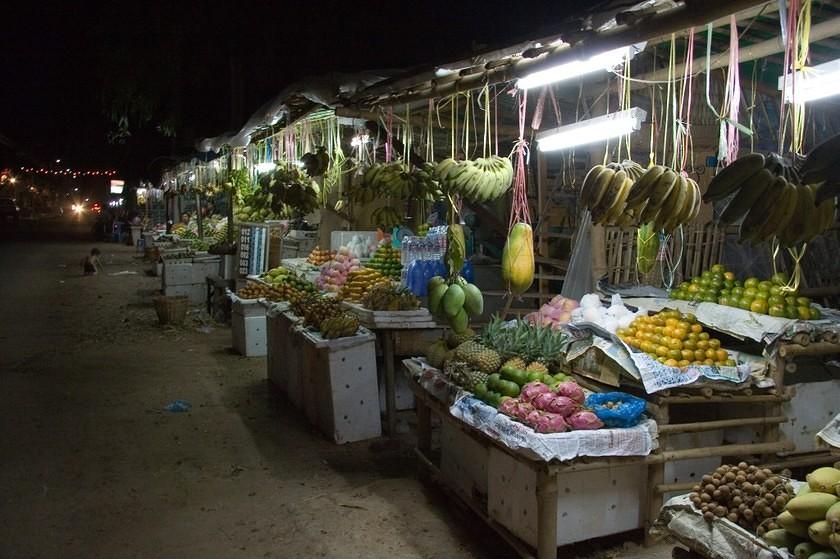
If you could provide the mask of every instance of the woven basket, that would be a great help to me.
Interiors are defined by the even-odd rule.
[[[184,322],[188,305],[188,297],[184,296],[158,296],[153,298],[154,307],[161,325],[170,324],[180,324]]]

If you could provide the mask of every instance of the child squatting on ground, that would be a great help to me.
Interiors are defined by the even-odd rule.
[[[101,271],[102,271],[102,266],[99,259],[100,252],[98,248],[92,248],[90,254],[84,257],[81,262],[81,267],[82,265],[84,275],[95,275]]]

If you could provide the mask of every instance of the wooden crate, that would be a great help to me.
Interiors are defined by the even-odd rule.
[[[436,326],[436,322],[427,308],[421,308],[416,310],[404,311],[376,311],[364,308],[362,305],[356,303],[344,302],[343,306],[358,317],[361,324],[368,328],[384,328],[396,329],[419,328],[432,328]]]
[[[300,383],[297,374],[293,379],[291,372],[299,370],[297,362],[300,353],[294,350],[293,345],[295,338],[292,330],[296,322],[296,317],[285,311],[280,306],[275,306],[267,311],[267,377],[278,388],[286,394],[290,401],[299,407],[302,400],[299,389]]]
[[[299,333],[297,337],[303,342],[296,347],[302,351],[299,374],[302,387],[303,409],[307,418],[328,438],[339,444],[380,437],[381,427],[375,348],[375,335],[364,329],[356,336],[327,340],[316,333],[305,331]]]
[[[644,479],[646,468],[644,464],[635,463],[607,468],[556,474],[557,493],[556,542],[558,546],[637,529],[644,526],[647,487],[638,481]],[[488,482],[488,516],[533,547],[537,547],[538,515],[537,507],[538,475],[533,466],[495,448],[490,448],[487,468]]]

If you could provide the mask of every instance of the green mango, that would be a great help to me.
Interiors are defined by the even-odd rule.
[[[442,304],[443,310],[447,316],[452,317],[456,316],[463,309],[465,298],[465,294],[463,289],[460,285],[452,284],[447,289],[443,297]]]
[[[429,309],[432,314],[436,316],[441,316],[441,305],[444,295],[447,291],[447,287],[444,282],[440,284],[432,285],[429,291]]]
[[[467,282],[463,289],[465,294],[465,298],[463,306],[467,313],[472,317],[480,316],[483,312],[483,306],[484,304],[482,292],[474,285]]]
[[[467,329],[469,325],[469,317],[462,307],[454,317],[450,317],[449,321],[450,325],[454,331],[458,334],[464,333]]]

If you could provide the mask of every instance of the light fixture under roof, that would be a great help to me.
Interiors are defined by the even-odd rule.
[[[785,101],[790,104],[795,91],[796,103],[804,103],[840,94],[840,59],[838,59],[811,67],[807,67],[795,73],[795,84],[791,74],[787,74],[787,89],[785,93]],[[778,84],[778,90],[783,90],[785,86],[785,75],[779,77]]]
[[[641,43],[607,51],[587,58],[571,61],[531,73],[518,80],[517,87],[521,89],[529,89],[573,78],[598,71],[610,70],[624,63],[625,59],[631,59],[645,47],[646,43]]]
[[[576,146],[590,144],[625,135],[640,129],[642,123],[646,117],[646,111],[636,107],[627,110],[613,113],[545,131],[537,135],[538,149],[544,152],[568,149]]]

